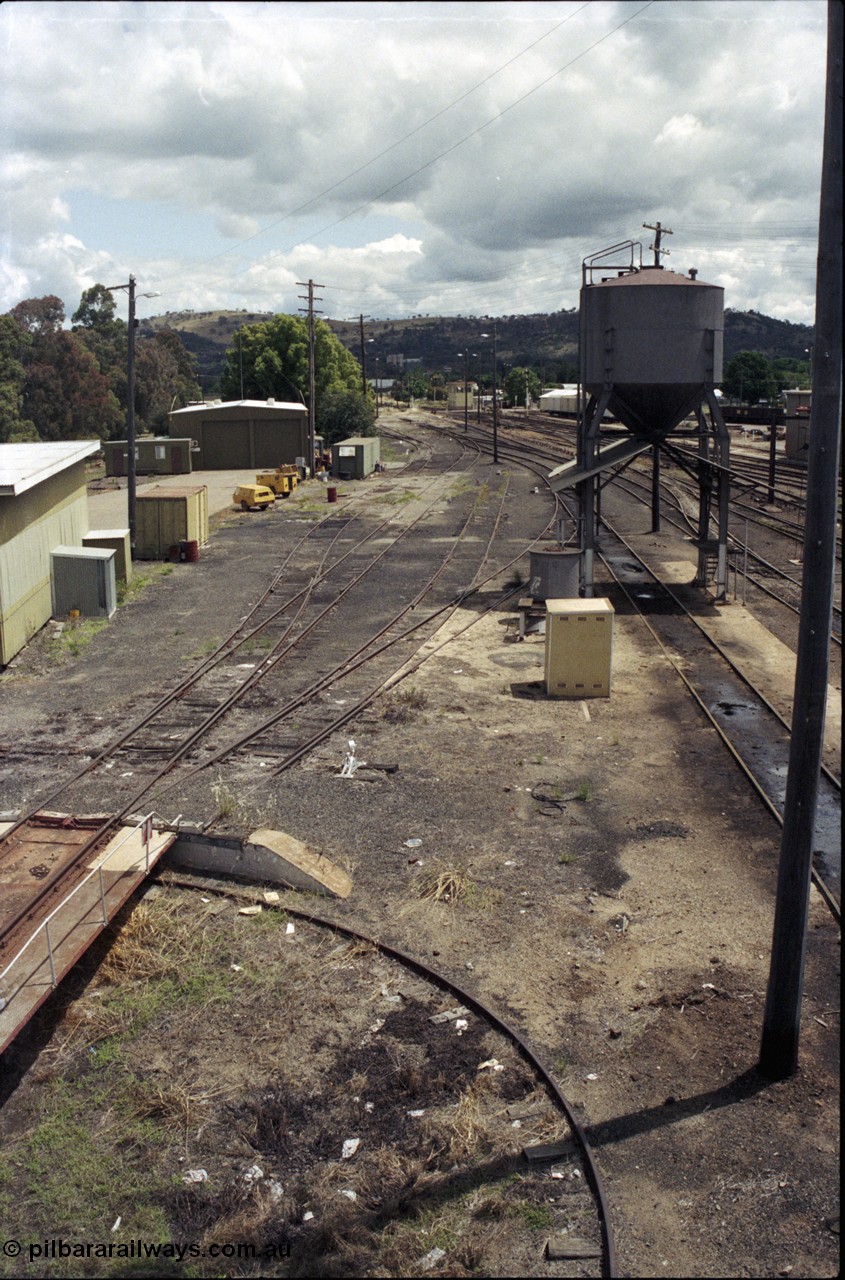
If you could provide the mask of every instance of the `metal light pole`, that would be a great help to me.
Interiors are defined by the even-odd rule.
[[[484,333],[480,335],[484,339],[492,336],[493,344],[493,462],[498,464],[498,407],[497,384],[497,328],[494,323],[492,335]]]
[[[128,309],[127,410],[127,466],[128,520],[130,539],[131,555],[134,560],[136,547],[136,468],[135,445],[135,329],[136,279],[131,274],[127,283],[107,287],[110,292],[117,289],[128,290]],[[160,296],[156,291],[139,295],[146,298]]]

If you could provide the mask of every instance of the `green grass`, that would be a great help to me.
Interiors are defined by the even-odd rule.
[[[379,503],[385,505],[403,505],[416,499],[418,496],[416,492],[407,488],[402,492],[393,492],[378,496],[375,500]]]
[[[60,659],[66,657],[78,657],[86,649],[99,633],[108,626],[108,618],[90,618],[67,623],[61,633],[56,636],[51,642],[54,656]]]
[[[274,643],[272,637],[265,632],[248,637],[240,647],[240,654],[243,656],[250,656],[254,654],[266,652]]]
[[[135,569],[131,579],[128,583],[122,581],[117,584],[117,604],[121,605],[135,600],[145,592],[147,588],[159,580],[172,574],[175,566],[169,562],[146,562],[142,573]]]
[[[211,637],[202,643],[194,650],[186,656],[188,660],[193,660],[207,657],[214,653],[219,647],[221,642],[219,637]]]
[[[513,1215],[520,1217],[531,1230],[547,1230],[553,1227],[555,1219],[552,1209],[546,1205],[539,1205],[525,1201],[520,1201],[513,1205],[510,1210]]]
[[[172,1176],[154,1172],[142,1156],[151,1146],[160,1148],[167,1141],[161,1125],[139,1113],[136,1100],[141,1083],[125,1076],[108,1082],[90,1075],[74,1080],[59,1078],[46,1084],[40,1094],[38,1116],[28,1131],[4,1140],[4,1157],[0,1165],[0,1203],[5,1237],[18,1239],[26,1250],[52,1237],[75,1241],[108,1241],[112,1224],[120,1214],[135,1235],[162,1242],[170,1238],[168,1225],[156,1199],[164,1201]],[[59,1277],[114,1273],[114,1263],[68,1259],[36,1260],[33,1273]],[[0,1275],[11,1276],[22,1274],[12,1258],[0,1258]],[[118,1149],[111,1139],[119,1130],[121,1142]]]

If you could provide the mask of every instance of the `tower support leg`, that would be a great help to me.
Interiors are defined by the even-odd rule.
[[[591,476],[578,485],[579,507],[579,540],[582,553],[581,575],[585,598],[593,598],[594,564],[597,520],[597,477]],[[602,420],[610,399],[611,391],[606,387],[598,398],[591,397],[579,428],[578,451],[579,464],[585,471],[595,466],[599,433]]]

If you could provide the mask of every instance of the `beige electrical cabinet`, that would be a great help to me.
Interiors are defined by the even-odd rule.
[[[547,696],[562,698],[608,697],[610,693],[614,610],[609,601],[603,598],[587,599],[550,599],[546,601],[545,664],[545,682]]]

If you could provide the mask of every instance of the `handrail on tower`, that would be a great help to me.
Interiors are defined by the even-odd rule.
[[[582,286],[593,285],[593,271],[598,270],[614,270],[622,274],[629,274],[642,269],[642,241],[625,240],[596,253],[586,256],[582,263]],[[625,249],[630,250],[628,263],[610,263],[603,261],[612,254]],[[634,261],[637,256],[639,261]],[[589,273],[589,282],[587,278]]]

